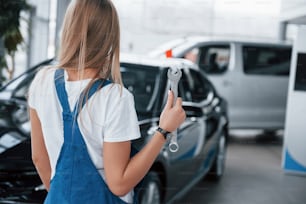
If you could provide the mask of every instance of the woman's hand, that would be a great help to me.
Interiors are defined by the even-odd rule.
[[[168,90],[168,97],[167,102],[162,112],[160,117],[160,121],[159,126],[163,129],[169,132],[172,132],[176,130],[184,121],[186,117],[186,115],[184,110],[182,107],[182,100],[179,96],[177,99],[175,104],[173,105],[174,96],[173,91]]]
[[[122,196],[129,192],[145,175],[149,170],[153,164],[161,149],[164,145],[166,141],[162,135],[158,132],[156,132],[149,142],[134,156],[130,159],[130,149],[131,145],[130,142],[103,142],[103,157],[105,174],[107,183],[111,191],[118,196]],[[182,99],[178,97],[174,107],[173,104],[174,96],[172,91],[169,91],[167,102],[160,117],[160,127],[170,132],[175,131],[186,118],[185,112],[182,107]]]

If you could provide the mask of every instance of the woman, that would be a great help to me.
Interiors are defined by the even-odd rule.
[[[44,203],[133,203],[133,189],[146,174],[166,141],[164,134],[175,130],[185,119],[185,113],[182,107],[182,101],[179,97],[173,107],[173,93],[169,91],[167,103],[160,117],[159,128],[146,146],[130,159],[131,145],[131,140],[139,138],[140,135],[133,97],[122,85],[120,72],[119,55],[120,36],[118,16],[115,8],[110,0],[75,0],[70,3],[65,16],[62,30],[61,43],[58,66],[39,71],[32,83],[29,92],[29,108],[31,124],[32,157],[34,164],[45,187],[49,193]],[[112,78],[113,82],[108,85],[107,78]],[[89,166],[93,166],[95,172],[88,170]],[[113,196],[107,195],[109,190]],[[90,97],[94,88],[94,95]],[[99,178],[92,176],[97,174]]]

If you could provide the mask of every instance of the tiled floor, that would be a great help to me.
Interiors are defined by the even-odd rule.
[[[282,135],[274,137],[270,137],[266,135],[250,135],[244,134],[237,136],[231,136],[227,154],[226,171],[222,180],[217,183],[207,180],[199,183],[179,201],[174,202],[180,204],[306,204],[306,176],[289,175],[284,172],[281,166],[282,156]]]

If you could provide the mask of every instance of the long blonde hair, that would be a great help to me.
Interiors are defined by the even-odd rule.
[[[85,68],[94,68],[98,69],[96,78],[112,78],[113,82],[118,83],[122,85],[122,81],[120,71],[119,53],[120,51],[120,31],[118,15],[116,10],[111,0],[72,0],[66,11],[62,29],[61,42],[59,57],[59,67],[62,67],[66,69],[76,69],[81,77],[83,76]],[[89,88],[95,80],[93,79],[87,88]]]

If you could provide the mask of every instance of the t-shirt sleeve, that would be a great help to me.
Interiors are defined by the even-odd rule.
[[[28,93],[28,104],[30,108],[36,109],[37,107],[37,98],[38,92],[37,94],[39,85],[38,83],[41,81],[42,73],[43,71],[41,70],[39,71],[38,71],[30,85]]]
[[[104,142],[121,142],[136,139],[140,137],[140,133],[138,121],[136,112],[135,107],[133,95],[124,89],[122,96],[116,93],[116,96],[112,97],[112,101],[107,109],[105,130],[104,133]]]

